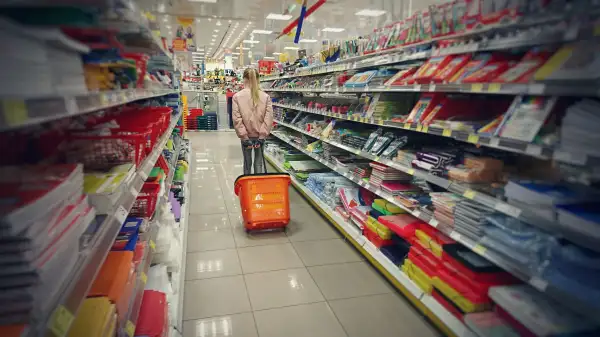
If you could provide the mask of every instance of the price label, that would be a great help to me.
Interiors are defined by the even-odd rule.
[[[455,231],[453,231],[452,233],[451,231],[450,237],[456,241],[460,241],[462,237],[461,234]]]
[[[377,161],[377,163],[380,159],[379,155],[378,157],[377,155],[374,159],[374,161]]]
[[[389,86],[385,86],[384,90],[387,91],[391,90],[390,89],[390,87]]]
[[[532,286],[542,292],[543,292],[546,290],[548,283],[548,282],[538,277],[532,277],[529,282]]]
[[[384,121],[382,120],[378,120],[377,123],[379,125],[384,125]]]
[[[133,196],[134,198],[138,198],[137,197],[139,193],[140,192],[136,190],[134,186],[131,186],[130,188],[130,192]]]
[[[519,217],[522,211],[520,209],[508,204],[504,203],[497,203],[494,208],[499,211],[510,216],[517,218]]]
[[[428,133],[428,126],[426,125],[425,124],[422,128],[422,132],[424,133]]]
[[[51,321],[50,326],[50,330],[57,336],[66,336],[69,330],[70,326],[74,319],[74,317],[72,313],[61,304],[54,312]]]
[[[473,199],[475,197],[476,193],[475,191],[469,189],[464,192],[463,196],[468,199]]]
[[[108,95],[104,93],[100,93],[99,96],[100,101],[101,105],[107,105],[109,101],[109,99]]]
[[[470,143],[477,144],[479,141],[479,136],[474,134],[470,134],[467,141]]]
[[[415,217],[419,218],[421,214],[422,213],[418,210],[416,210],[412,213]]]
[[[431,84],[429,87],[429,91],[432,92],[434,92],[436,90],[436,86],[435,84]]]
[[[410,129],[411,127],[411,123],[405,123],[404,125],[404,129]]]
[[[151,239],[149,242],[149,245],[152,251],[154,252],[156,250],[156,246],[155,242]]]
[[[446,137],[450,137],[452,134],[452,130],[450,129],[444,129],[442,135]]]
[[[472,250],[478,254],[483,256],[487,250],[488,249],[480,244],[476,244],[473,248]]]
[[[142,272],[140,276],[141,281],[145,284],[147,283],[147,276],[145,272]]]
[[[423,126],[421,125],[417,125],[416,130],[416,131],[421,132],[423,128]]]
[[[134,336],[135,332],[135,323],[134,325],[131,321],[127,321],[125,329],[127,336],[132,337]]]
[[[115,213],[115,217],[118,221],[122,225],[125,221],[129,213],[121,204],[117,209]]]
[[[542,148],[541,147],[537,145],[529,144],[526,148],[526,153],[533,156],[540,156],[542,152]]]
[[[414,169],[410,169],[405,173],[408,173],[410,175],[414,175],[415,171]]]
[[[482,84],[476,83],[478,84],[472,84],[471,87],[471,92],[482,92],[483,88],[483,84]]]
[[[439,223],[437,219],[434,218],[430,220],[429,223],[429,224],[435,228],[437,228],[437,227]]]
[[[14,99],[7,99],[2,101],[2,109],[4,117],[8,125],[12,125],[11,126],[20,124],[24,122],[28,119],[27,108],[24,100]]]
[[[491,138],[490,141],[489,146],[494,147],[498,147],[499,145],[500,140],[501,139],[493,137],[495,138]]]
[[[488,92],[493,93],[495,93],[500,92],[501,88],[501,84],[497,83],[491,83],[493,84],[489,84],[488,88]]]
[[[414,85],[413,90],[414,91],[421,91],[421,85]]]
[[[142,179],[143,180],[145,181],[148,177],[148,173],[144,172],[144,170],[142,170],[141,172],[140,170],[140,175]]]

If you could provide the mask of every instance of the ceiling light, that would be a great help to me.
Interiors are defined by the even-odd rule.
[[[216,0],[188,0],[191,2],[198,2],[211,3],[215,3],[218,1]]]
[[[243,40],[244,43],[255,44],[261,43],[259,41],[253,40]]]
[[[284,47],[284,49],[289,50],[298,50],[301,48],[297,47],[291,46],[288,46]]]
[[[266,34],[271,34],[274,32],[269,30],[264,30],[256,29],[251,32],[254,34],[263,34],[268,35]]]
[[[377,17],[382,15],[386,13],[386,11],[382,10],[367,9],[363,9],[363,10],[356,12],[355,15],[360,16]]]
[[[162,3],[158,5],[158,11],[162,13],[165,12],[165,5],[166,4]]]
[[[334,28],[328,27],[321,30],[324,32],[342,32],[346,29],[344,28]]]
[[[281,14],[271,13],[267,15],[266,19],[276,20],[280,20],[284,21],[288,20],[292,18],[292,15],[287,14]]]
[[[273,52],[272,55],[280,55],[283,53],[277,52]]]
[[[211,42],[210,45],[214,45],[214,42]]]
[[[171,29],[171,26],[169,25],[164,26],[168,29]]]
[[[217,27],[218,26],[221,26],[222,25],[220,21],[220,20],[216,22]]]
[[[272,57],[266,56],[264,57],[262,58],[264,59],[269,60],[273,60],[276,58]]]
[[[193,55],[203,55],[206,53],[202,52],[192,52]]]
[[[215,39],[211,39],[212,42],[215,42],[217,40]]]
[[[318,41],[315,39],[300,39],[299,42],[302,43],[314,43]]]
[[[219,29],[215,29],[214,32],[219,32]]]
[[[216,38],[217,36],[217,34],[212,35],[213,38]]]

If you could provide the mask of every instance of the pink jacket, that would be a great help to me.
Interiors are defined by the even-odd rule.
[[[235,130],[240,139],[245,140],[252,138],[256,138],[263,139],[267,138],[272,128],[273,118],[273,111],[271,99],[269,95],[262,91],[259,92],[259,101],[256,107],[253,103],[250,89],[245,89],[235,94],[232,99],[232,117]]]

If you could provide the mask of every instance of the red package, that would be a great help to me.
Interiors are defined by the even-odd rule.
[[[412,79],[414,83],[430,83],[435,75],[442,69],[452,60],[452,56],[441,56],[439,57],[433,57],[420,67],[414,75]]]
[[[548,59],[552,54],[547,51],[529,51],[520,62],[511,67],[499,76],[494,82],[511,83],[528,83],[539,67],[541,67]]]
[[[406,120],[408,122],[419,122],[425,119],[433,110],[437,106],[442,102],[447,95],[440,93],[431,94],[430,92],[426,94],[422,94],[420,99],[415,105]]]
[[[166,329],[166,323],[168,320],[168,308],[166,296],[164,293],[152,290],[145,290],[143,296],[135,332],[135,336],[163,337],[168,335],[168,329]]]
[[[380,216],[378,220],[379,222],[387,227],[395,233],[410,243],[414,242],[414,236],[415,230],[420,228],[423,222],[417,218],[409,214],[396,214],[398,215],[386,216]]]
[[[454,56],[447,65],[436,74],[433,78],[433,82],[440,83],[449,81],[454,75],[468,63],[471,58],[471,55],[461,55],[457,56]]]
[[[378,248],[385,246],[393,245],[394,244],[392,240],[386,240],[382,239],[379,235],[370,230],[368,226],[364,226],[363,229],[363,235],[374,245]]]
[[[511,63],[508,61],[497,61],[488,63],[484,66],[463,79],[462,83],[486,83],[491,82],[501,74],[511,67]]]

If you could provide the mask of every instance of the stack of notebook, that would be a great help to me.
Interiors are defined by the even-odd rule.
[[[466,199],[462,199],[456,203],[454,210],[454,230],[474,240],[479,240],[483,235],[483,228],[486,222],[486,217],[494,212],[494,210],[479,203]]]
[[[371,175],[369,181],[372,186],[380,187],[382,183],[387,182],[409,182],[412,180],[412,176],[403,172],[394,169],[385,165],[374,162],[371,162],[370,165],[372,169]]]
[[[454,210],[457,202],[461,200],[461,197],[450,192],[441,192],[439,193],[430,193],[432,202],[434,207],[434,217],[441,223],[454,228]]]

